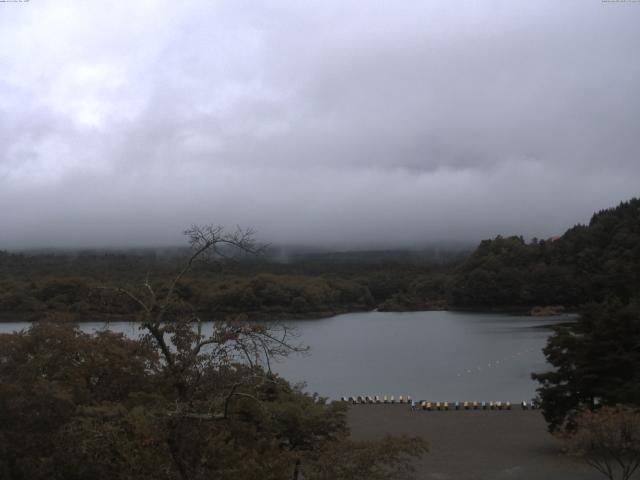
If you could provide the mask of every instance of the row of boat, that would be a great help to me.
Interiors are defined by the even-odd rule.
[[[382,397],[377,396],[370,396],[342,397],[341,401],[352,404],[392,404],[396,403],[403,404],[410,404],[412,408],[430,411],[435,410],[512,410],[512,403],[499,401],[463,402],[432,402],[424,400],[416,402],[412,401],[411,396],[399,396],[397,399],[393,396],[387,397],[386,395]],[[518,404],[524,410],[540,408],[536,401],[532,400],[531,402],[523,401]]]
[[[400,395],[397,399],[392,395],[388,398],[385,394],[383,397],[377,396],[368,396],[346,397],[342,397],[342,402],[347,402],[353,404],[357,404],[388,403],[392,404],[397,403],[403,404],[404,403],[410,404],[412,401],[411,396],[407,395],[407,396]]]
[[[487,402],[481,401],[483,402],[433,402],[421,401],[418,405],[420,409],[429,411],[434,410],[448,410],[452,409],[457,410],[463,409],[464,410],[511,410],[512,406],[511,402],[491,401]]]

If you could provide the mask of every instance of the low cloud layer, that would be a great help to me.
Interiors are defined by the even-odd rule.
[[[0,4],[0,222],[0,247],[168,245],[182,242],[180,232],[192,222],[253,226],[264,241],[339,246],[417,246],[436,241],[475,241],[501,233],[542,237],[557,234],[599,209],[640,194],[640,28],[640,4],[585,0],[550,2],[255,2],[78,2],[38,1]]]

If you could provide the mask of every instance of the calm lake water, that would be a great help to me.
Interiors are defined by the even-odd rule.
[[[333,398],[354,395],[410,395],[415,399],[439,401],[480,401],[496,400],[513,402],[533,398],[537,384],[530,379],[530,373],[549,369],[541,350],[551,332],[539,327],[569,320],[566,316],[541,318],[495,314],[428,311],[403,313],[377,312],[346,314],[324,319],[284,322],[296,328],[301,342],[311,347],[309,354],[292,356],[273,365],[274,369],[293,382],[305,381],[309,391]],[[133,336],[138,334],[137,324],[125,322],[111,322],[107,328]],[[28,323],[0,323],[0,332],[9,332],[26,328]],[[88,332],[105,328],[105,323],[83,323],[81,328]]]

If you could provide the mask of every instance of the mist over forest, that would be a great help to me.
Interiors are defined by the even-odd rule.
[[[240,7],[232,2],[127,2],[115,5],[38,0],[37,5],[3,5],[0,26],[7,41],[0,47],[0,123],[0,197],[1,213],[0,248],[182,246],[181,232],[193,223],[255,228],[264,243],[322,246],[333,250],[415,248],[452,241],[472,244],[499,234],[546,238],[588,221],[592,212],[636,195],[640,168],[638,66],[637,10],[587,1],[470,4],[462,8],[443,2],[376,4],[366,8],[338,3],[251,2]]]

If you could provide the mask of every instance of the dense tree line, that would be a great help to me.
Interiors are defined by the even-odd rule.
[[[435,256],[353,254],[302,256],[282,262],[269,257],[243,258],[239,261],[198,265],[182,281],[178,292],[201,313],[212,317],[241,312],[257,317],[316,316],[376,308],[395,311],[437,308],[528,308],[538,305],[558,305],[575,308],[588,301],[601,301],[612,294],[626,302],[640,287],[640,200],[634,199],[594,214],[589,224],[575,226],[558,238],[526,241],[521,237],[500,237],[483,241],[467,259],[461,253]],[[185,250],[176,249],[168,251],[117,252],[43,253],[35,255],[0,253],[0,314],[37,317],[47,313],[62,312],[86,316],[107,314],[128,315],[136,309],[131,301],[108,292],[101,287],[133,283],[152,270],[157,282],[164,282],[184,258]]]
[[[251,318],[278,318],[327,315],[349,311],[370,310],[377,307],[388,310],[440,308],[445,304],[451,268],[449,264],[422,262],[415,264],[385,260],[331,261],[322,257],[316,260],[303,260],[284,263],[258,258],[229,262],[213,262],[197,265],[183,278],[176,293],[191,304],[200,314],[213,318],[222,318],[227,314],[244,313]],[[70,313],[82,318],[105,315],[132,315],[137,307],[130,299],[104,287],[135,284],[149,272],[153,272],[152,281],[159,285],[164,284],[184,258],[185,251],[178,251],[170,255],[123,253],[83,254],[42,254],[32,255],[0,253],[0,314],[8,318],[40,318],[43,314]]]
[[[482,242],[476,250],[458,269],[451,287],[450,300],[453,305],[498,307],[506,306],[560,305],[576,307],[588,301],[602,301],[608,296],[613,295],[626,302],[640,289],[640,199],[633,199],[616,207],[595,213],[588,225],[579,225],[572,228],[559,238],[526,242],[522,237],[500,237]]]

